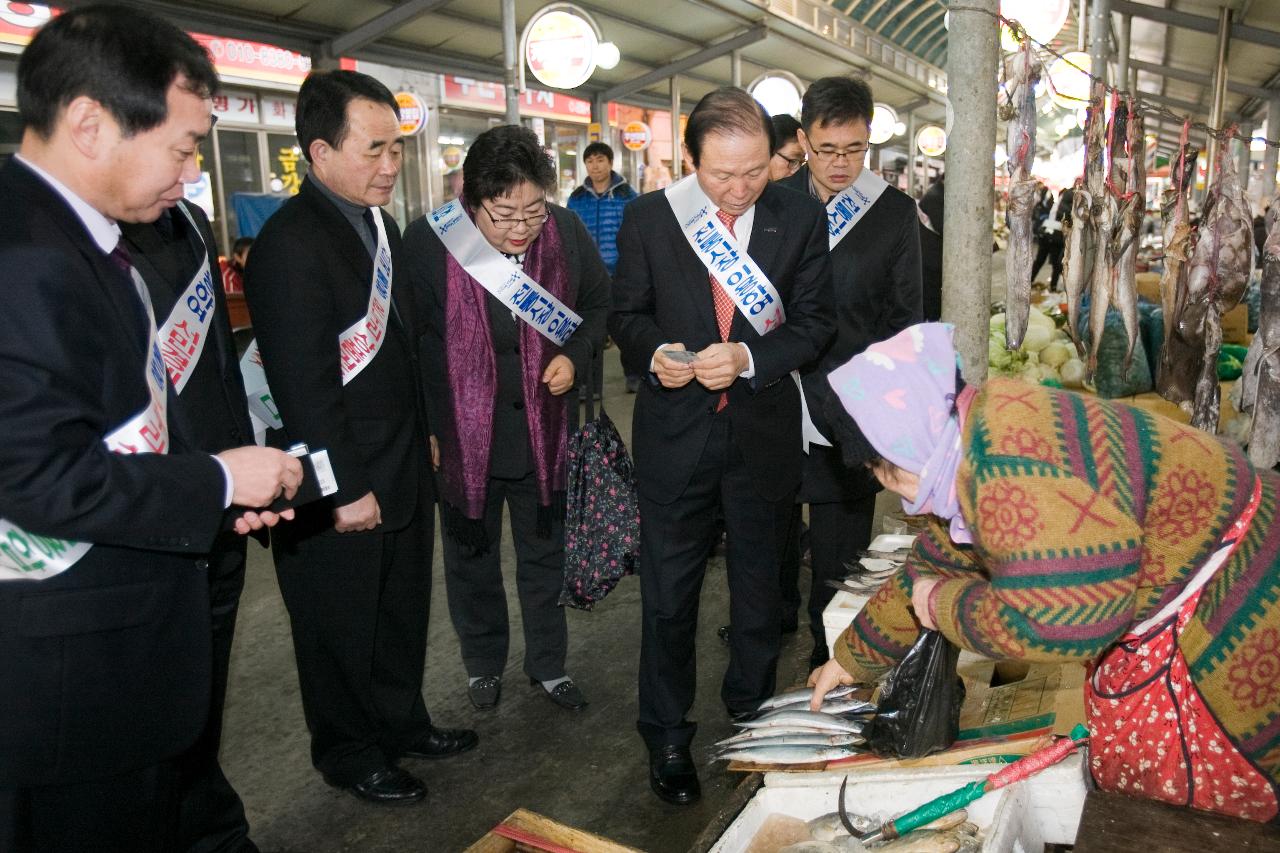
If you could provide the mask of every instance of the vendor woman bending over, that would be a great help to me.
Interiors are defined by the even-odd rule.
[[[847,461],[864,460],[885,487],[901,495],[906,512],[934,516],[928,530],[918,538],[903,572],[886,582],[836,643],[835,658],[809,678],[819,696],[837,682],[870,681],[905,655],[922,626],[938,629],[958,646],[995,659],[1086,663],[1090,675],[1086,688],[1092,774],[1101,788],[1256,820],[1275,819],[1280,765],[1280,528],[1276,518],[1280,476],[1253,468],[1239,447],[1141,409],[1070,392],[994,378],[980,390],[959,383],[949,325],[915,325],[856,357],[830,375]]]

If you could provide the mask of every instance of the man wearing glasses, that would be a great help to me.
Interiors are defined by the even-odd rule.
[[[401,165],[402,143],[395,97],[376,79],[350,70],[312,73],[299,90],[296,134],[311,167],[299,193],[270,218],[259,234],[246,270],[245,288],[265,372],[283,426],[270,432],[268,442],[285,448],[298,441],[328,453],[338,490],[330,498],[297,508],[296,521],[272,540],[280,589],[289,612],[312,760],[327,782],[369,802],[389,805],[416,802],[427,794],[422,781],[399,767],[399,759],[440,758],[471,749],[478,742],[474,731],[435,729],[422,699],[433,543],[434,491],[428,467],[428,442],[417,370],[418,321],[410,289],[402,282],[400,235],[394,220],[379,209],[390,201]]]
[[[808,156],[807,163],[781,184],[811,195],[827,206],[829,241],[837,319],[837,334],[819,360],[802,370],[805,393],[815,424],[828,439],[838,440],[823,414],[825,401],[831,391],[826,379],[829,372],[875,343],[922,319],[921,259],[918,220],[914,201],[863,166],[868,149],[873,100],[871,89],[861,80],[838,76],[819,79],[808,88],[802,102],[800,141]],[[812,583],[809,599],[810,629],[814,639],[811,667],[821,666],[828,658],[822,614],[835,592],[824,581],[843,577],[845,564],[853,564],[869,542],[878,484],[866,471],[844,466],[837,441],[835,448],[812,445],[806,460],[799,500],[809,504]]]

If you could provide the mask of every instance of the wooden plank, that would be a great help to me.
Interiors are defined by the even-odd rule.
[[[533,812],[523,809],[517,809],[502,822],[506,825],[560,847],[584,853],[642,853],[635,848],[624,846],[594,834],[570,827]],[[528,845],[519,844],[492,831],[464,851],[467,853],[512,853],[518,849],[522,850],[531,849]]]
[[[1207,813],[1148,800],[1140,800],[1109,792],[1092,791],[1087,795],[1073,853],[1198,853],[1217,851],[1236,853],[1280,853],[1280,830],[1268,825]]]

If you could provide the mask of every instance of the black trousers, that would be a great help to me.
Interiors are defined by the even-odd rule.
[[[240,597],[244,586],[246,559],[246,538],[233,533],[223,533],[215,542],[213,552],[208,556],[213,658],[209,716],[204,730],[188,752],[179,760],[180,798],[179,849],[188,853],[249,853],[258,849],[248,840],[249,828],[241,800],[224,775],[218,759],[230,659]]]
[[[829,658],[823,621],[823,612],[837,591],[825,581],[843,579],[847,573],[846,567],[857,563],[859,552],[865,550],[870,542],[876,499],[875,495],[865,497],[834,502],[814,503],[809,504],[810,545],[812,578],[808,607],[811,633],[815,643],[810,662],[811,667],[819,666]]]
[[[543,682],[566,675],[567,631],[564,609],[556,604],[563,584],[564,544],[563,518],[555,518],[548,538],[539,537],[536,532],[538,505],[535,473],[517,479],[489,478],[484,521],[490,547],[485,554],[476,554],[454,542],[446,532],[442,541],[449,612],[458,637],[464,666],[470,678],[504,673],[509,647],[509,619],[500,555],[504,502],[509,511],[516,560],[515,577],[522,618],[525,644],[524,673]]]
[[[434,528],[433,504],[421,498],[409,526],[396,532],[337,533],[281,525],[273,535],[273,551],[282,595],[290,616],[304,713],[310,733],[313,765],[333,784],[347,786],[396,761],[409,743],[430,730],[431,720],[422,698]]]
[[[0,851],[7,853],[170,853],[181,848],[178,841],[179,769],[176,761],[168,761],[94,781],[37,788],[0,789]]]
[[[804,532],[802,503],[794,503],[792,511],[780,564],[780,586],[782,601],[782,622],[791,624],[793,630],[802,601],[799,585],[799,571],[802,560],[803,546],[802,539]]]
[[[685,718],[697,693],[695,643],[699,601],[717,506],[723,511],[730,598],[730,661],[722,682],[721,698],[730,713],[751,710],[774,692],[777,661],[780,653],[780,614],[779,565],[794,503],[793,495],[779,501],[766,501],[755,492],[751,473],[733,439],[729,417],[723,413],[715,418],[709,438],[686,491],[672,504],[659,504],[640,495],[642,632],[639,672],[639,711],[637,727],[650,749],[668,745],[689,745],[697,726]]]
[[[1051,265],[1051,289],[1056,289],[1063,270],[1063,258],[1065,245],[1062,237],[1058,236],[1053,238],[1039,238],[1038,243],[1038,251],[1033,264],[1032,279],[1036,276],[1047,259]]]

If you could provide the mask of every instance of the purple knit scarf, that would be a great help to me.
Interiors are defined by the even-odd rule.
[[[446,369],[451,393],[452,429],[439,431],[444,502],[470,520],[483,520],[489,475],[497,376],[496,361],[489,323],[486,290],[447,252],[446,326],[445,333]],[[523,394],[540,507],[550,507],[565,490],[566,422],[565,396],[553,396],[541,379],[548,362],[561,351],[526,323],[519,322]],[[571,308],[567,293],[570,282],[555,217],[550,217],[525,254],[524,273]]]

